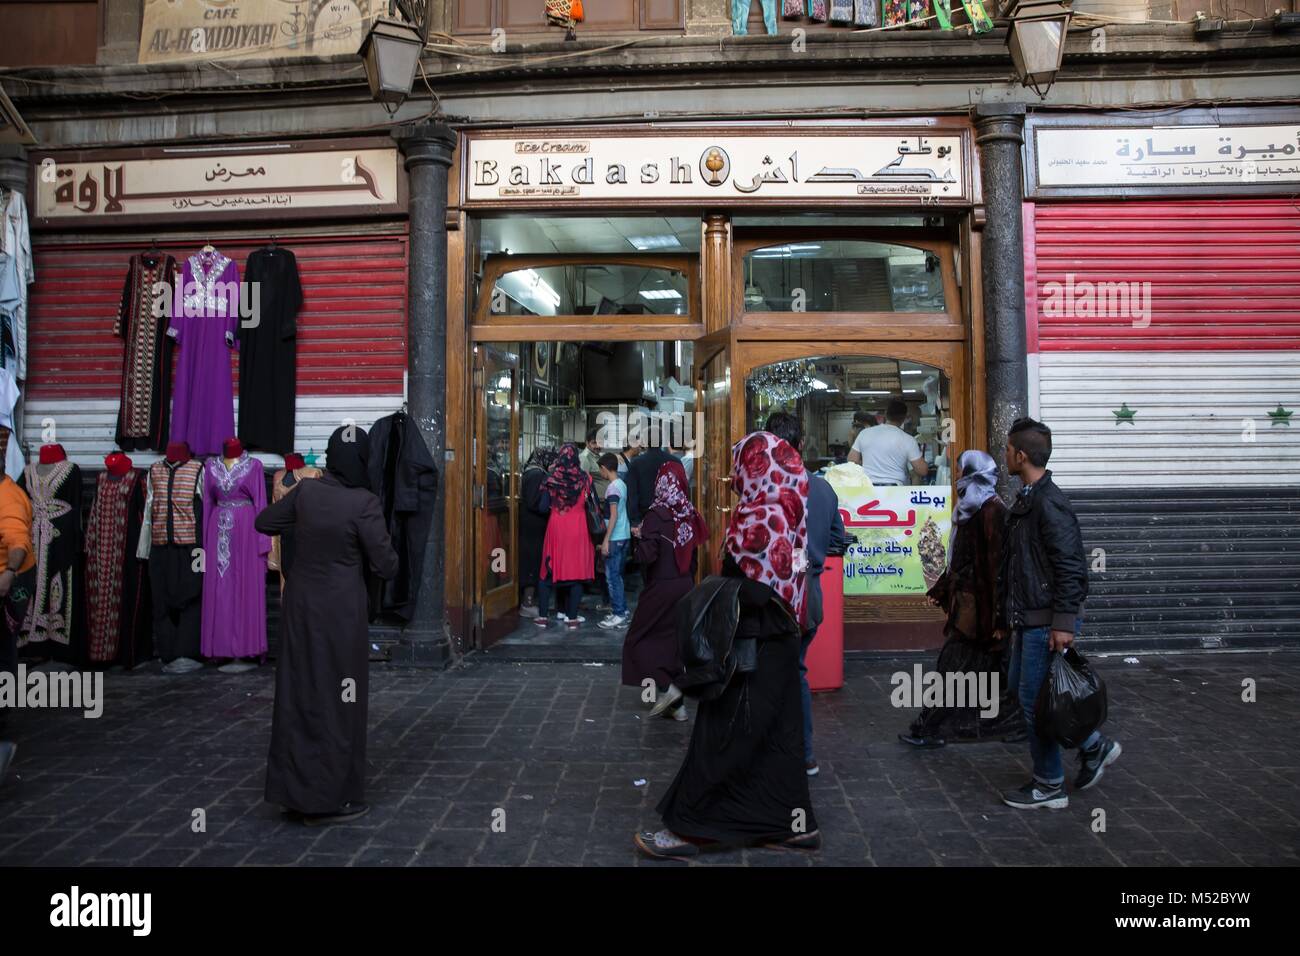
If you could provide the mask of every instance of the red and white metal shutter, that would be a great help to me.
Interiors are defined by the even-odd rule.
[[[1037,398],[1037,415],[1053,428],[1055,450],[1050,465],[1063,484],[1073,488],[1100,487],[1139,481],[1150,487],[1300,485],[1300,416],[1285,415],[1300,408],[1300,203],[1284,199],[1039,203],[1026,212],[1028,328],[1031,357],[1031,395]]]
[[[407,350],[407,237],[398,235],[281,237],[278,244],[295,252],[305,301],[297,322],[297,389],[295,445],[303,452],[323,453],[330,432],[347,419],[363,427],[396,409],[404,399]],[[36,282],[32,287],[29,314],[29,363],[25,396],[24,439],[31,449],[42,443],[49,425],[74,460],[83,467],[102,468],[102,457],[113,449],[124,343],[111,334],[130,256],[146,248],[148,241],[62,244],[38,239],[35,254]],[[234,259],[243,274],[249,252],[266,243],[261,236],[256,241],[213,240],[222,253]],[[172,244],[160,239],[160,247],[180,260],[195,251],[192,242]],[[136,466],[149,464],[158,455],[133,453]],[[237,410],[237,360],[231,360]]]

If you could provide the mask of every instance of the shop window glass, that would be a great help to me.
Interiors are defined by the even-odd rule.
[[[760,248],[745,257],[745,311],[758,312],[903,312],[936,313],[945,311],[942,270],[938,255],[927,250],[898,244],[849,240],[807,240]]]
[[[950,478],[947,442],[954,441],[949,379],[939,368],[916,362],[885,357],[840,355],[796,359],[773,363],[753,369],[746,378],[747,430],[761,429],[769,414],[780,409],[796,414],[804,424],[804,461],[813,471],[846,461],[862,428],[884,422],[891,400],[902,400],[908,409],[904,430],[915,436],[930,473],[921,479],[908,471],[908,484],[949,484]]]
[[[489,313],[493,315],[531,316],[582,315],[686,315],[689,311],[689,290],[686,273],[676,270],[614,263],[608,264],[587,263],[526,268],[505,273],[495,283],[489,304]]]
[[[656,254],[665,255],[699,253],[701,226],[699,218],[641,216],[619,217],[552,217],[528,215],[507,215],[480,219],[477,224],[479,254],[485,257],[500,254],[526,255],[619,254]]]

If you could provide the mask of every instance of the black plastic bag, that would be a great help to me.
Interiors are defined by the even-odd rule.
[[[1077,748],[1105,722],[1108,704],[1106,688],[1099,675],[1072,646],[1063,651],[1053,653],[1048,672],[1038,695],[1035,711],[1035,728],[1040,738],[1054,740],[1063,748]]]

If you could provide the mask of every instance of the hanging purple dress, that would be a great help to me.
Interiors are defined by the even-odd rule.
[[[235,263],[218,251],[197,253],[186,260],[182,274],[182,298],[173,309],[173,318],[167,333],[179,348],[172,408],[171,441],[187,441],[196,456],[218,454],[223,439],[235,436],[230,352],[237,347],[239,271]]]
[[[271,547],[271,538],[254,531],[254,519],[266,506],[266,489],[262,463],[245,452],[227,469],[224,459],[215,456],[205,463],[203,477],[203,533],[204,563],[201,642],[202,655],[211,658],[263,657],[267,652],[265,599],[266,589],[267,557]]]

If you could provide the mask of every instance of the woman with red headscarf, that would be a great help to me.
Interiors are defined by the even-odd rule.
[[[754,432],[733,447],[732,487],[739,495],[723,545],[722,575],[740,578],[739,617],[733,648],[739,659],[752,659],[752,666],[739,667],[719,698],[701,701],[686,759],[657,808],[667,829],[638,833],[634,843],[644,853],[655,858],[682,858],[697,855],[702,846],[725,847],[768,845],[817,850],[822,842],[811,806],[805,765],[799,660],[805,585],[808,478],[798,451],[770,432]],[[752,655],[743,644],[753,641]]]
[[[586,498],[592,491],[592,479],[581,467],[577,446],[567,442],[560,450],[543,483],[539,511],[549,514],[542,547],[541,566],[537,588],[538,614],[533,623],[540,627],[549,626],[548,611],[552,589],[556,592],[557,619],[575,630],[585,619],[579,613],[583,584],[594,580],[595,550],[587,525]],[[565,611],[560,611],[560,588],[567,588]]]
[[[653,501],[640,526],[635,546],[637,558],[643,570],[645,581],[623,647],[622,684],[640,687],[647,678],[655,681],[657,702],[650,713],[680,720],[688,719],[682,693],[672,682],[681,669],[675,613],[679,600],[693,589],[697,548],[707,540],[708,530],[704,519],[690,503],[688,480],[682,463],[674,460],[661,465],[656,475]]]

